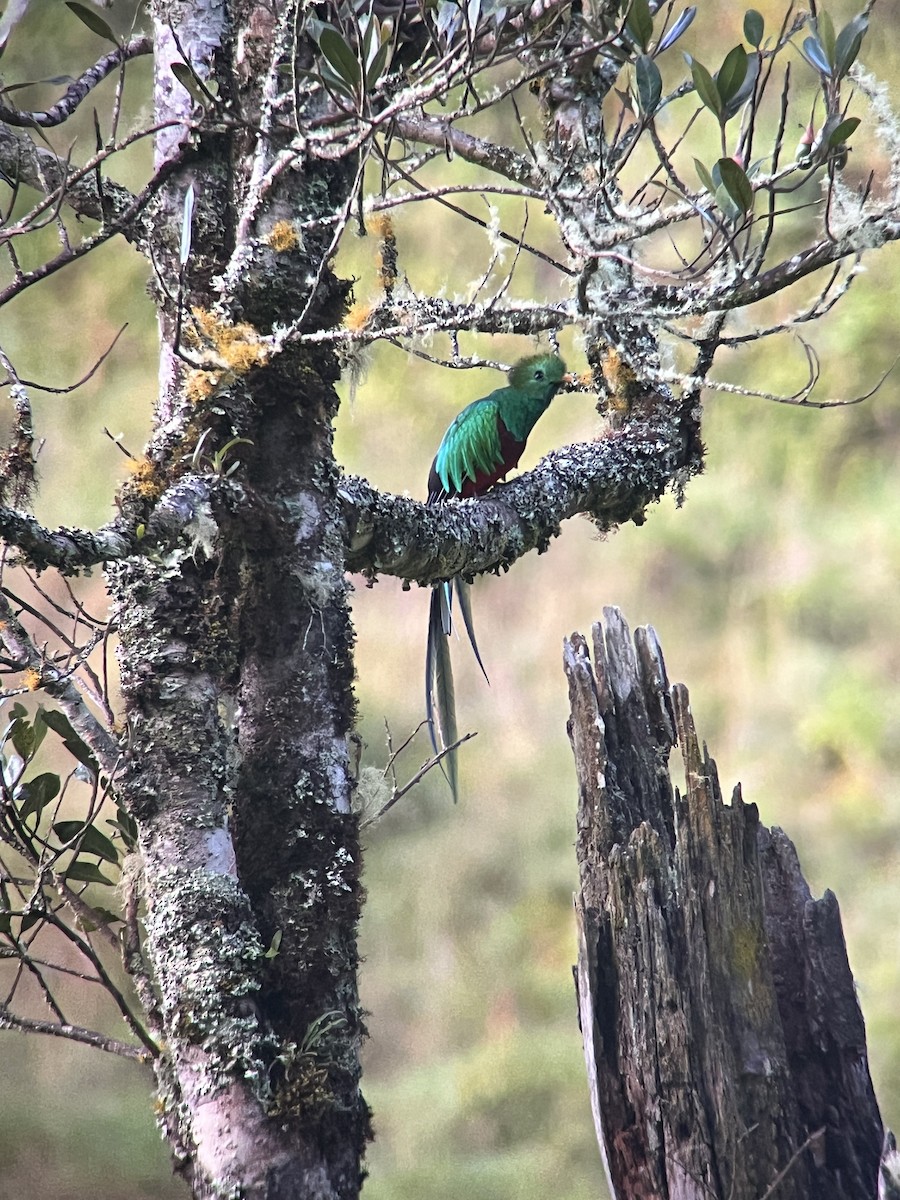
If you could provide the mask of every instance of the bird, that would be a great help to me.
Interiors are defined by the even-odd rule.
[[[446,430],[430,468],[428,483],[428,504],[441,503],[449,499],[477,497],[485,493],[517,465],[533,427],[564,383],[570,380],[564,362],[556,353],[543,353],[519,359],[508,371],[508,384],[467,405]],[[451,580],[433,585],[430,601],[426,663],[426,721],[434,754],[439,755],[438,732],[445,751],[458,741],[449,637],[452,631],[452,600],[455,593],[471,647],[487,681],[487,674],[475,638],[468,584],[458,575]],[[458,797],[456,751],[451,748],[440,761],[455,801]]]

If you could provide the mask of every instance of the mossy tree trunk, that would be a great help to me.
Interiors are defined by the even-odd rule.
[[[168,1134],[197,1196],[348,1198],[358,1194],[369,1115],[359,1092],[358,1048],[363,1032],[356,988],[359,852],[347,744],[354,716],[343,519],[332,447],[338,367],[329,349],[263,348],[261,340],[285,314],[304,311],[318,327],[339,323],[345,294],[326,264],[328,220],[348,200],[356,171],[353,160],[302,165],[260,183],[291,134],[275,130],[271,112],[279,38],[288,63],[294,54],[293,29],[262,6],[205,7],[159,4],[155,12],[155,119],[188,121],[194,100],[169,69],[185,58],[200,78],[214,78],[240,120],[189,145],[160,134],[156,165],[171,167],[152,216],[162,351],[160,400],[147,459],[120,501],[152,550],[109,567],[121,641],[121,672],[130,736],[120,795],[139,825],[148,951],[159,996],[156,1018],[167,1053],[159,1059],[160,1093]],[[293,236],[289,216],[326,217],[322,235]],[[178,319],[174,297],[180,285],[188,315]],[[183,270],[184,224],[192,230]],[[227,468],[241,461],[239,485]]]

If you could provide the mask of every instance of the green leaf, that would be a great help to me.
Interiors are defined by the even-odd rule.
[[[7,736],[16,751],[24,761],[28,762],[33,758],[46,733],[46,725],[41,717],[37,713],[33,721],[29,721],[27,715],[16,716],[7,729]]]
[[[90,749],[76,732],[66,716],[59,710],[42,710],[43,718],[49,728],[60,736],[66,749],[95,776],[99,775],[99,766],[95,757]]]
[[[654,61],[647,54],[641,54],[635,61],[635,74],[639,106],[642,113],[647,116],[652,115],[659,103],[661,97],[662,85],[661,75]]]
[[[119,40],[105,20],[93,9],[79,3],[75,0],[66,0],[66,5],[81,22],[94,33],[118,46]]]
[[[718,160],[713,171],[713,178],[719,180],[721,187],[739,210],[740,215],[744,215],[752,209],[754,199],[752,187],[745,172],[733,159],[725,157]]]
[[[263,956],[267,959],[272,959],[276,957],[279,951],[283,936],[283,931],[279,929],[274,932],[270,945]]]
[[[703,186],[711,195],[715,193],[716,188],[711,175],[708,169],[696,156],[693,161],[699,178]]]
[[[762,41],[764,34],[764,18],[757,10],[751,9],[745,13],[743,25],[743,31],[745,39],[749,44],[758,49]]]
[[[842,121],[831,133],[828,140],[828,148],[835,148],[845,143],[848,139],[861,123],[861,119],[857,117],[850,117]]]
[[[719,92],[715,82],[707,69],[698,61],[689,58],[689,62],[694,86],[701,101],[717,118],[721,118],[722,112],[722,104]]]
[[[115,829],[120,833],[124,844],[128,850],[132,850],[137,846],[138,834],[136,822],[120,805],[117,809],[117,819],[107,819],[106,823]]]
[[[716,77],[716,86],[723,106],[727,105],[730,100],[737,94],[744,82],[747,72],[748,57],[743,46],[739,45],[731,50],[726,57]]]
[[[76,860],[66,869],[65,876],[67,881],[95,883],[112,886],[113,881],[106,877],[96,864]]]
[[[20,820],[25,821],[33,814],[40,814],[46,806],[52,802],[59,793],[60,789],[60,777],[53,773],[41,773],[20,786],[20,795],[23,799],[20,804],[19,811]]]
[[[84,911],[79,912],[78,919],[79,926],[87,932],[92,932],[97,929],[123,920],[122,916],[105,908],[92,905]],[[96,920],[90,920],[92,916]]]
[[[626,29],[642,51],[646,51],[652,38],[653,30],[653,19],[650,11],[649,0],[632,0],[626,20]]]
[[[76,853],[95,855],[113,864],[119,864],[119,853],[110,839],[90,824],[77,820],[66,820],[54,823],[53,829],[62,843],[68,843],[78,838]]]
[[[814,68],[829,77],[832,72],[831,65],[818,39],[810,35],[804,40],[802,49],[805,56]]]
[[[861,13],[847,24],[838,36],[835,45],[833,58],[836,74],[839,79],[845,76],[856,59],[859,53],[863,39],[868,30],[868,17],[865,13]]]
[[[812,24],[812,28],[824,53],[829,65],[833,66],[835,61],[835,33],[833,21],[828,13],[820,11]]]
[[[338,31],[331,26],[325,26],[320,33],[319,47],[323,55],[338,77],[353,90],[361,81],[361,71],[359,62],[354,52]]]
[[[209,96],[205,94],[194,73],[187,65],[181,62],[176,62],[171,64],[170,68],[175,78],[197,103],[204,106],[209,105]]]
[[[384,72],[391,54],[392,46],[391,41],[386,41],[381,45],[367,69],[365,82],[367,90],[371,91]]]

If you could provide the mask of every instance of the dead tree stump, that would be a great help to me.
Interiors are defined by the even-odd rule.
[[[714,763],[698,742],[685,687],[669,686],[660,645],[652,628],[638,628],[634,640],[618,609],[605,609],[605,628],[593,627],[593,669],[586,640],[576,633],[564,647],[571,706],[569,729],[579,780],[578,849],[581,889],[576,901],[581,942],[576,977],[593,1112],[611,1194],[621,1200],[875,1200],[884,1132],[868,1069],[864,1027],[846,954],[837,902],[831,891],[815,901],[802,875],[794,847],[782,831],[761,826],[755,805],[744,803],[737,787],[728,806],[723,801]],[[669,754],[677,744],[684,763],[687,793],[682,796],[669,779]]]

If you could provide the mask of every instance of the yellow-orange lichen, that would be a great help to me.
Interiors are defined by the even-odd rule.
[[[268,359],[270,351],[255,328],[248,323],[229,323],[208,310],[193,308],[194,324],[186,329],[186,341],[191,345],[198,348],[206,358],[213,361],[217,367],[229,369],[234,375],[242,375],[257,366],[263,365]]]
[[[266,244],[277,253],[284,253],[299,249],[302,245],[302,239],[300,234],[293,222],[284,219],[276,222],[271,229],[265,239]]]
[[[369,233],[380,238],[393,240],[395,236],[392,219],[390,214],[385,212],[377,212],[368,214],[366,221],[366,228]]]
[[[127,462],[133,488],[138,495],[146,499],[156,499],[162,494],[163,484],[157,467],[146,456],[139,459],[129,458]]]
[[[218,371],[212,371],[195,369],[188,372],[185,380],[184,389],[185,398],[192,404],[199,404],[208,399],[217,391],[221,381],[222,373]]]
[[[353,332],[360,332],[365,328],[376,306],[370,302],[355,301],[349,308],[344,318],[344,327]]]

